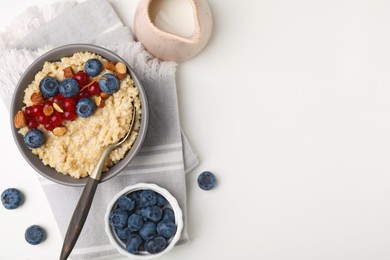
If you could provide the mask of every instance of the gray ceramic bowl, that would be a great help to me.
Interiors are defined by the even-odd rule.
[[[33,168],[44,177],[60,184],[71,186],[84,186],[88,178],[76,179],[69,176],[59,173],[53,168],[44,165],[42,161],[35,155],[31,151],[24,143],[22,135],[18,134],[18,130],[13,126],[13,117],[24,105],[23,101],[25,88],[33,81],[36,73],[42,69],[45,61],[58,61],[64,57],[71,56],[75,53],[88,51],[100,55],[106,59],[112,61],[120,61],[126,64],[129,72],[134,82],[135,86],[139,88],[140,92],[139,96],[142,104],[142,108],[141,125],[138,137],[132,147],[127,153],[123,159],[113,166],[106,172],[102,176],[101,182],[106,181],[118,174],[132,159],[137,153],[141,146],[146,134],[148,122],[148,106],[145,92],[140,81],[135,74],[133,70],[122,58],[110,51],[101,47],[88,44],[72,44],[59,47],[48,52],[40,57],[30,65],[22,76],[17,85],[12,99],[10,112],[11,126],[14,139],[22,155]]]

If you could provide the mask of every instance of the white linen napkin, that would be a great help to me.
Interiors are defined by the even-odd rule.
[[[171,62],[162,62],[152,57],[148,52],[144,50],[141,43],[134,42],[130,29],[124,26],[111,6],[106,0],[90,0],[82,3],[70,2],[58,2],[45,7],[31,7],[16,19],[18,23],[12,23],[12,27],[0,36],[0,94],[5,103],[9,106],[14,87],[25,69],[39,56],[52,48],[69,43],[92,43],[110,49],[126,60],[134,69],[144,86],[148,100],[150,113],[148,132],[142,148],[138,154],[125,170],[114,178],[99,185],[86,223],[74,250],[71,255],[71,259],[89,259],[114,258],[119,255],[109,241],[105,233],[103,219],[108,203],[114,195],[126,186],[141,182],[155,183],[169,190],[177,199],[183,211],[185,225],[178,244],[183,244],[189,242],[186,227],[186,189],[185,174],[195,167],[198,162],[197,157],[180,128],[178,110],[175,80],[175,72],[176,64]],[[83,188],[65,186],[57,184],[37,175],[50,205],[62,235],[64,237],[72,214]]]

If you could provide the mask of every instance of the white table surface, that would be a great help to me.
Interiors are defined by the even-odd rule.
[[[214,34],[207,48],[198,57],[179,65],[177,72],[177,84],[182,126],[200,157],[201,163],[187,178],[188,190],[188,229],[191,240],[190,244],[176,248],[161,259],[260,259],[266,260],[357,259],[390,259],[390,15],[390,2],[375,0],[332,0],[322,1],[300,0],[261,0],[257,1],[209,0],[215,19]],[[0,206],[0,260],[39,259],[57,259],[62,243],[56,224],[34,172],[22,158],[12,139],[7,108],[1,103],[0,108],[0,154],[0,190],[10,187],[20,188],[28,199],[19,210],[9,211]],[[0,29],[33,1],[1,1]],[[40,224],[48,230],[48,239],[39,246],[30,246],[24,240],[24,231],[30,224]],[[206,192],[197,188],[196,179],[202,170],[212,170],[220,182],[216,189]],[[131,18],[138,1],[114,0],[114,4],[125,22],[131,26]],[[50,0],[35,0],[36,4]]]

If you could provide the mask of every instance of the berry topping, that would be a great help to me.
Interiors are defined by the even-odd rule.
[[[31,148],[38,148],[44,144],[46,140],[45,135],[38,129],[33,129],[28,131],[24,138],[24,141],[27,146]]]
[[[63,96],[60,94],[59,94],[54,97],[53,98],[52,102],[59,104],[62,103],[63,99],[64,101],[64,96]]]
[[[83,98],[88,98],[90,97],[90,93],[87,91],[81,91],[83,92],[79,92],[76,96],[76,100],[79,100]]]
[[[63,102],[63,108],[67,111],[75,111],[77,102],[76,101],[74,98],[65,98]]]
[[[41,226],[35,225],[34,225],[27,228],[27,230],[25,232],[25,239],[28,243],[32,245],[36,245],[40,243],[44,240],[45,236],[45,233]]]
[[[21,202],[21,195],[20,191],[14,188],[7,188],[1,195],[1,201],[3,205],[6,209],[15,209],[20,206]]]
[[[73,110],[69,110],[71,111],[65,111],[63,115],[63,117],[65,120],[72,121],[76,119],[77,117],[77,115],[75,111]]]
[[[28,118],[27,121],[27,127],[30,129],[34,129],[38,127],[39,125],[39,124],[36,119],[35,117],[30,117],[32,118]]]
[[[54,124],[52,125],[57,126],[61,124],[62,122],[62,114],[58,112],[52,112],[54,113],[50,116],[50,120],[51,124]]]
[[[58,94],[59,90],[59,85],[58,80],[52,77],[48,76],[41,80],[39,86],[41,94],[46,98],[53,97]]]
[[[76,113],[81,117],[86,118],[92,115],[95,110],[96,106],[92,100],[87,98],[81,98],[78,102],[76,106]]]
[[[107,73],[102,76],[108,80],[102,79],[100,79],[99,82],[99,86],[102,92],[109,93],[107,94],[112,94],[118,91],[119,87],[119,81],[117,77],[115,75]]]
[[[52,131],[55,127],[55,125],[54,125],[50,122],[48,122],[44,124],[44,128],[49,131]]]
[[[73,78],[78,82],[80,86],[84,86],[87,85],[90,81],[88,74],[82,71],[80,71],[76,73]]]
[[[43,106],[41,105],[34,105],[32,108],[32,112],[34,116],[35,114],[35,116],[43,114]]]
[[[59,92],[65,97],[70,97],[74,96],[78,93],[80,88],[78,83],[75,79],[71,78],[65,78],[59,85]]]
[[[90,76],[96,76],[101,72],[102,68],[103,67],[101,62],[97,59],[91,59],[87,61],[84,66],[84,71]]]
[[[33,110],[33,106],[29,106],[25,108],[25,113],[27,117],[32,117],[34,114]]]
[[[213,173],[209,172],[210,171],[205,171],[200,174],[197,180],[199,187],[204,190],[209,190],[215,187],[216,183],[216,178]]]
[[[39,123],[43,125],[49,122],[50,121],[48,117],[42,114],[43,115],[38,115],[36,118]]]
[[[93,83],[89,86],[88,87],[88,92],[92,95],[99,95],[101,92],[99,85],[99,83],[95,82]]]

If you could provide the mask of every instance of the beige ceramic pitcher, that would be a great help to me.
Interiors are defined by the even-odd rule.
[[[134,20],[134,30],[138,41],[142,42],[146,49],[154,56],[162,60],[169,61],[182,62],[191,58],[198,54],[205,46],[210,38],[213,25],[212,13],[206,0],[190,0],[193,9],[194,29],[193,33],[188,37],[181,36],[166,32],[156,27],[151,19],[150,8],[152,1],[164,1],[162,0],[141,0],[138,6]]]

